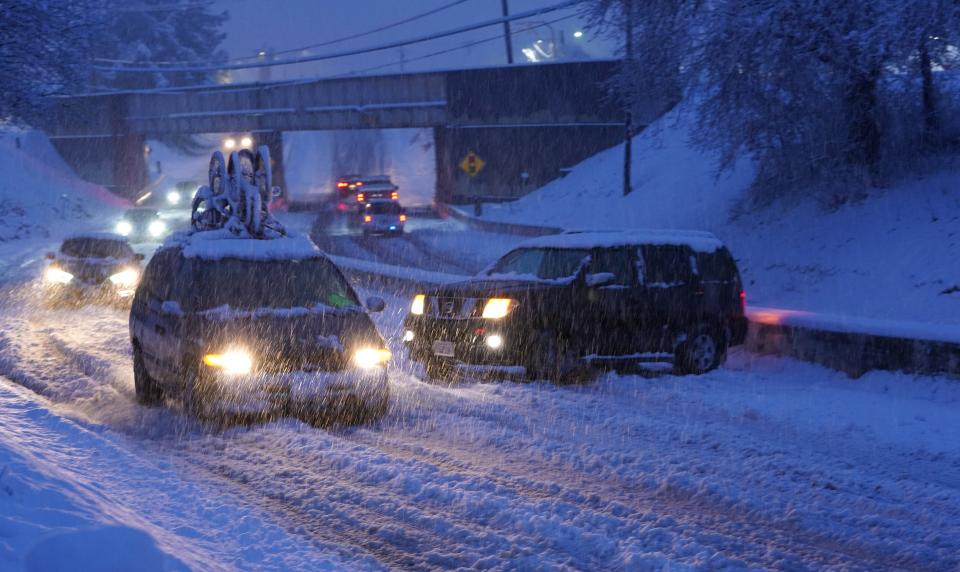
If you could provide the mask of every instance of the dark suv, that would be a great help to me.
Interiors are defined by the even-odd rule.
[[[137,289],[130,316],[136,395],[141,404],[158,404],[166,395],[177,396],[200,417],[217,413],[292,414],[309,421],[348,418],[364,420],[380,417],[387,407],[388,389],[385,365],[391,356],[368,314],[339,270],[306,238],[255,239],[235,238],[225,231],[208,231],[172,237],[152,258]],[[371,311],[383,310],[384,300],[373,297],[366,302]]]
[[[590,364],[635,364],[639,362],[670,364],[681,373],[704,373],[724,363],[727,347],[743,343],[747,326],[741,281],[735,262],[723,244],[709,233],[680,231],[619,231],[615,232],[574,232],[535,239],[521,244],[472,279],[416,295],[405,323],[404,339],[414,360],[424,363],[429,377],[443,377],[456,365],[524,366],[528,377],[562,380]]]
[[[48,305],[78,304],[88,301],[125,306],[129,304],[140,277],[140,265],[145,256],[134,252],[123,236],[105,233],[84,233],[65,239],[58,252],[45,254],[49,262],[43,277],[45,300]]]

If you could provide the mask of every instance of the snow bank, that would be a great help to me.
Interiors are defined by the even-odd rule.
[[[63,161],[44,134],[35,130],[8,129],[0,132],[0,242],[36,237],[47,237],[57,233],[57,227],[64,226],[64,220],[71,224],[86,221],[96,224],[96,219],[119,214],[117,209],[128,206],[128,202],[114,195],[102,187],[82,181]]]

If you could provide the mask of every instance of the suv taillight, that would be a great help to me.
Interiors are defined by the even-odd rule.
[[[746,312],[746,294],[745,290],[741,290],[739,294],[741,309],[745,314]]]

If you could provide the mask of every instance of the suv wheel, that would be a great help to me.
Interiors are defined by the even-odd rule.
[[[530,345],[525,365],[527,378],[531,380],[545,379],[560,383],[576,381],[576,374],[581,368],[580,358],[569,340],[553,331],[541,331],[536,336],[534,343]]]
[[[163,393],[157,382],[150,377],[145,367],[142,351],[138,345],[134,343],[133,350],[133,362],[135,393],[137,401],[140,405],[151,406],[159,405],[163,399]]]
[[[690,334],[687,340],[676,349],[675,356],[675,368],[681,374],[703,374],[716,368],[725,361],[726,345],[724,338],[716,329],[701,327]]]

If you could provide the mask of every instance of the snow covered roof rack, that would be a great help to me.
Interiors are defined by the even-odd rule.
[[[106,240],[122,242],[127,242],[127,238],[117,233],[97,231],[83,231],[79,232],[73,233],[65,237],[65,240],[87,239],[94,240]]]
[[[255,154],[246,148],[232,152],[227,163],[220,151],[214,152],[211,157],[208,174],[208,185],[200,187],[193,198],[191,219],[193,230],[197,232],[224,229],[236,237],[265,239],[282,237],[287,234],[286,229],[271,214],[269,204],[277,190],[272,184],[272,173],[269,148],[261,145]]]

